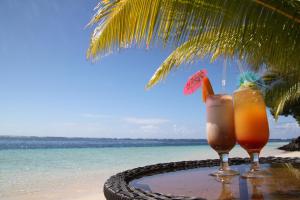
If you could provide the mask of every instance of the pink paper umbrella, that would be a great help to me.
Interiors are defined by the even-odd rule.
[[[207,73],[208,72],[204,69],[202,70],[201,70],[197,72],[193,75],[190,77],[189,78],[184,88],[184,94],[187,95],[194,93],[200,86],[201,88],[203,78],[206,77]]]

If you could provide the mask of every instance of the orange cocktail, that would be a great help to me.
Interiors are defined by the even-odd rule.
[[[234,93],[234,107],[235,129],[236,137],[237,141],[249,154],[252,160],[252,164],[251,171],[259,171],[258,158],[259,154],[261,150],[265,145],[268,141],[269,137],[269,130],[267,117],[266,108],[262,95],[259,90],[247,87],[243,87],[235,92]],[[257,177],[257,174],[251,174],[251,176],[248,174],[244,177]]]

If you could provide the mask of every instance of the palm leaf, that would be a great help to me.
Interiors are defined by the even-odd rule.
[[[193,38],[188,41],[184,43],[173,51],[169,56],[158,68],[155,73],[147,84],[147,88],[149,88],[156,84],[161,80],[165,78],[170,72],[173,69],[180,66],[181,64],[186,63],[190,64],[197,59],[202,59],[207,55],[211,55],[211,62],[221,55],[226,57],[233,57],[236,50],[232,46],[236,39],[234,35],[227,35],[227,39],[223,36],[219,36],[218,32],[213,32],[211,33],[205,33],[203,36],[202,34],[197,37]]]
[[[271,108],[271,112],[275,115],[274,116],[276,120],[281,113],[285,110],[289,110],[290,107],[295,107],[295,105],[299,103],[300,97],[300,77],[297,75],[300,73],[290,73],[286,74],[278,71],[269,71],[264,75],[264,79],[265,83],[269,86],[269,88],[266,92],[265,96],[266,104]],[[293,117],[300,117],[298,114]]]
[[[285,72],[295,69],[299,72],[300,60],[300,27],[299,23],[300,15],[300,3],[296,0],[267,0],[263,1],[255,0],[233,0],[229,1],[213,0],[118,0],[114,0],[97,7],[97,12],[88,25],[97,25],[91,39],[90,47],[87,53],[87,58],[93,58],[136,45],[140,46],[153,44],[157,41],[165,45],[172,45],[176,49],[160,67],[147,85],[150,87],[166,76],[174,66],[178,66],[182,63],[208,55],[212,56],[212,61],[219,56],[235,56],[246,61],[253,69],[257,70],[265,66],[271,69],[279,69]]]
[[[290,50],[286,52],[287,60],[280,62],[277,60],[282,52],[274,52],[259,47],[268,45],[266,44],[258,38],[254,38],[252,34],[246,34],[241,32],[233,34],[231,33],[220,33],[213,31],[209,33],[202,34],[184,43],[173,51],[167,59],[162,63],[148,83],[147,87],[150,88],[161,80],[165,78],[172,69],[179,66],[184,63],[190,63],[197,59],[201,59],[207,55],[211,55],[211,61],[213,61],[220,56],[231,58],[237,55],[252,67],[252,69],[257,70],[264,64],[271,70],[277,69],[287,73],[291,71],[300,77],[299,64],[300,66],[300,59],[297,60],[296,52],[300,52],[300,44],[291,48],[289,43],[282,43],[281,47],[285,46],[285,48]],[[296,58],[292,61],[288,59],[292,57]],[[247,41],[246,44],[243,40]],[[260,30],[260,27],[256,28]]]
[[[202,21],[201,17],[220,14],[215,9],[222,9],[201,1],[196,1],[192,3],[188,1],[168,0],[170,1],[154,0],[116,0],[99,8],[97,13],[94,16],[88,25],[98,24],[92,36],[90,46],[87,55],[89,59],[97,56],[97,54],[102,54],[104,55],[114,50],[118,50],[121,48],[125,48],[133,44],[140,44],[144,41],[149,45],[153,38],[154,39],[161,38],[165,43],[168,41],[183,41],[185,38],[187,33],[192,34],[199,29],[192,30],[191,26],[196,27]],[[206,11],[201,13],[196,13],[195,7],[201,7]]]

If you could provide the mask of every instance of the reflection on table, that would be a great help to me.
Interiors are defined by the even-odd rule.
[[[180,196],[199,197],[209,199],[220,199],[224,200],[228,199],[251,199],[255,200],[264,199],[300,199],[300,166],[288,164],[264,164],[260,166],[270,175],[260,179],[244,179],[239,176],[227,177],[214,177],[209,175],[212,171],[216,170],[216,167],[197,168],[195,169],[184,170],[153,175],[134,180],[130,182],[132,186],[146,191],[164,194],[170,194]],[[247,171],[250,165],[237,165],[232,167],[232,168],[241,172]]]

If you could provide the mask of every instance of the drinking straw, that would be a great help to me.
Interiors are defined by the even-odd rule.
[[[222,82],[222,92],[225,93],[226,91],[226,79],[227,65],[227,58],[225,58],[224,61],[223,67]]]
[[[237,64],[240,72],[242,74],[244,74],[244,71],[241,63],[240,60],[237,60]]]

